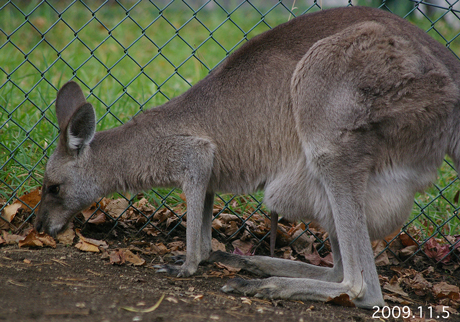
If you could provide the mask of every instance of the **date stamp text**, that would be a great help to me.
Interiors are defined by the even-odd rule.
[[[372,318],[380,319],[399,318],[420,318],[424,317],[426,318],[447,319],[450,317],[449,308],[448,306],[443,306],[440,312],[436,311],[432,306],[425,307],[419,306],[413,311],[409,306],[395,306],[391,307],[387,306],[380,307],[375,305],[373,308],[374,312]]]

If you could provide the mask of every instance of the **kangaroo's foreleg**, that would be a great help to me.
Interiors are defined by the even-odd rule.
[[[176,144],[181,155],[181,166],[183,170],[182,178],[178,179],[182,181],[182,187],[187,199],[186,258],[184,263],[181,267],[167,265],[156,267],[161,269],[156,272],[163,272],[180,277],[184,277],[192,275],[195,273],[200,263],[208,258],[211,252],[212,216],[214,193],[208,191],[209,181],[211,176],[214,159],[214,145],[208,140],[196,137],[183,137]]]

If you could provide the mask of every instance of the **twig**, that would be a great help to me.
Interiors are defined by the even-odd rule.
[[[159,306],[163,300],[165,296],[164,292],[156,304],[149,308],[145,309],[141,309],[133,307],[121,307],[119,308],[130,312],[143,313],[149,313],[155,311]]]
[[[295,4],[296,0],[293,0],[293,4],[292,4],[288,19],[289,22],[292,16],[292,11],[298,8],[295,7]]]
[[[21,287],[26,287],[26,285],[15,281],[11,279],[8,279],[7,282],[13,285]]]
[[[101,277],[103,276],[103,274],[95,272],[89,269],[86,270],[86,271],[96,276]]]
[[[63,261],[56,259],[50,259],[53,261],[63,266],[65,266],[69,267],[71,266],[67,263]]]

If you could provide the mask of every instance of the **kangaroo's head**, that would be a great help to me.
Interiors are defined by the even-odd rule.
[[[95,135],[96,122],[94,109],[86,100],[84,95],[78,84],[74,82],[67,82],[58,92],[56,102],[56,113],[60,130],[60,136],[57,148],[51,156],[47,164],[43,183],[41,201],[34,227],[39,231],[43,230],[51,235],[55,236],[64,229],[73,216],[96,200],[100,192],[89,161],[91,157],[91,149],[89,145]]]

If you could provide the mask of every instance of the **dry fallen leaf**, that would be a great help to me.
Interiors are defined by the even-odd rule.
[[[332,267],[332,256],[329,256],[331,257],[325,259],[320,256],[315,246],[313,245],[312,244],[310,249],[306,249],[301,253],[298,254],[303,256],[307,262],[313,265],[320,266],[318,265]]]
[[[89,223],[97,225],[102,224],[106,222],[106,217],[105,213],[101,212],[102,211],[97,211],[96,215],[92,217],[92,218],[88,220],[88,224]]]
[[[321,257],[321,259],[320,266],[329,267],[333,267],[333,257],[332,253],[328,253],[325,257]]]
[[[292,239],[295,240],[292,244],[292,249],[299,254],[306,252],[311,252],[311,246],[312,248],[315,241],[315,236],[305,234],[302,230],[297,230],[292,234]]]
[[[435,238],[431,238],[425,243],[424,250],[426,255],[431,258],[437,261],[445,264],[449,262],[451,257],[449,254],[450,250],[448,245],[443,245],[438,243]]]
[[[171,216],[167,218],[166,223],[166,228],[170,228],[170,226],[174,224],[174,226],[179,219],[175,216]]]
[[[415,302],[410,301],[406,298],[401,298],[397,296],[393,295],[390,295],[384,294],[384,299],[385,301],[389,301],[394,303],[398,303],[404,305],[410,305],[414,303]]]
[[[32,208],[32,209],[36,207],[36,205],[40,202],[41,196],[41,188],[36,188],[36,189],[28,193],[27,193],[20,197],[19,198],[25,205],[21,204],[23,209],[27,209],[28,207]]]
[[[224,275],[223,271],[215,271],[213,270],[208,273],[203,274],[206,278],[210,277],[214,277],[223,278],[224,276]]]
[[[293,250],[292,251],[292,247],[288,246],[278,249],[283,252],[282,258],[287,259],[294,260],[295,259],[292,254]]]
[[[82,251],[93,252],[100,252],[100,251],[99,247],[103,248],[107,248],[108,246],[106,242],[104,241],[97,240],[88,238],[85,237],[81,234],[79,229],[77,229],[76,232],[77,236],[80,238],[79,242],[74,246]]]
[[[433,285],[433,292],[436,298],[440,299],[441,298],[448,298],[452,300],[458,300],[460,297],[459,291],[459,287],[457,286],[451,285],[446,283],[446,282],[443,282]]]
[[[212,221],[212,228],[219,231],[223,226],[223,225],[220,219],[217,218]]]
[[[288,230],[288,234],[291,236],[295,235],[293,234],[299,231],[301,233],[307,228],[303,222],[299,224],[296,224],[298,225],[292,227]]]
[[[227,270],[230,274],[234,274],[238,273],[241,269],[242,268],[236,268],[229,265],[225,265],[225,264],[218,262],[213,263],[218,267],[222,269]]]
[[[5,207],[4,208],[1,215],[7,222],[11,223],[20,208],[27,210],[35,208],[41,199],[41,195],[40,188],[36,188],[36,189],[30,192],[25,194],[13,203]]]
[[[94,203],[89,207],[82,211],[81,212],[81,213],[87,222],[93,224],[101,224],[105,222],[106,220],[106,216],[104,212],[102,211],[106,211],[107,208],[111,202],[115,202],[117,200],[110,200],[106,198],[103,198],[102,200],[97,203]]]
[[[398,229],[396,230],[392,233],[384,238],[385,241],[389,243],[392,242],[393,239],[400,233],[400,229]]]
[[[153,219],[161,223],[165,222],[167,219],[173,215],[171,211],[169,209],[165,208],[162,209],[158,211],[157,211],[153,217]],[[143,213],[148,213],[147,211],[140,209]],[[154,207],[152,211],[152,212],[154,211]],[[139,209],[139,207],[136,208]]]
[[[383,287],[383,289],[388,291],[392,293],[407,297],[408,295],[401,287],[398,282],[393,284],[390,282],[391,283],[386,283]]]
[[[173,241],[175,242],[168,243],[166,247],[170,249],[170,251],[183,251],[185,248],[185,243],[182,241]]]
[[[140,266],[145,264],[145,260],[131,252],[129,249],[120,249],[121,253],[122,253],[126,263],[127,262],[128,262],[135,266]]]
[[[86,221],[90,219],[93,214],[95,210],[96,203],[94,203],[94,204],[86,209],[84,209],[81,213]]]
[[[129,202],[125,199],[124,198],[120,198],[118,199],[109,201],[103,210],[108,213],[111,217],[115,218],[119,218],[122,213],[126,211],[126,210],[129,206]]]
[[[100,252],[99,247],[93,244],[89,243],[85,241],[80,240],[75,246],[77,248],[82,251],[91,252]]]
[[[65,245],[72,245],[76,234],[72,227],[69,227],[63,232],[57,235],[56,239],[61,243]]]
[[[255,255],[254,254],[253,250],[254,246],[251,242],[245,242],[241,240],[236,240],[232,242],[232,247],[233,245],[234,249],[233,253],[235,254],[249,256]]]
[[[391,264],[388,255],[386,251],[376,258],[375,262],[376,266],[387,266]]]
[[[239,228],[236,221],[230,221],[226,227],[224,232],[227,236],[231,236],[237,232]]]
[[[218,241],[217,239],[213,238],[211,242],[212,250],[212,251],[216,251],[219,250],[225,252],[226,252],[226,248],[224,244]]]
[[[408,284],[416,294],[420,296],[424,296],[427,292],[431,290],[432,284],[425,279],[422,274],[423,273],[416,273],[414,277],[411,279],[409,279]]]
[[[165,254],[170,252],[170,250],[162,243],[158,243],[156,244],[152,244],[150,247],[151,253],[155,255],[161,255],[159,256],[165,255]]]
[[[418,246],[417,242],[410,236],[405,233],[401,233],[399,236],[400,239],[403,245],[407,247],[408,246]]]
[[[9,234],[8,232],[4,231],[2,231],[2,236],[6,244],[15,244],[19,243],[19,241],[23,240],[25,237],[13,234]]]
[[[121,265],[127,262],[135,266],[140,266],[145,264],[145,260],[131,252],[129,249],[124,248],[122,249],[118,249],[110,251],[109,254],[110,263],[113,264]]]
[[[403,257],[406,258],[413,255],[418,249],[420,247],[417,245],[412,245],[410,246],[405,247],[402,249],[401,250],[399,254]]]
[[[19,247],[41,247],[48,246],[54,248],[56,248],[56,243],[54,239],[49,235],[45,233],[39,233],[35,230],[32,230],[24,239],[18,242]]]
[[[80,229],[76,229],[75,231],[78,237],[82,240],[86,242],[91,243],[99,247],[106,248],[108,247],[107,243],[105,241],[93,239],[85,237],[81,234]]]
[[[109,260],[111,264],[122,265],[124,262],[122,257],[120,253],[116,250],[114,251],[110,251],[109,254]]]
[[[342,294],[338,296],[333,298],[327,298],[329,299],[325,302],[328,303],[342,306],[349,307],[355,307],[355,305],[351,300],[348,294]]]
[[[374,257],[378,255],[380,255],[376,258],[375,262],[376,266],[385,266],[390,265],[390,263],[387,252],[383,250],[387,248],[388,243],[384,240],[377,240],[372,242],[372,247],[374,255]]]
[[[7,206],[3,209],[2,216],[7,222],[11,223],[11,222],[14,218],[17,212],[22,205],[20,202],[16,202],[12,204]]]
[[[222,223],[228,224],[229,222],[234,221],[241,221],[241,220],[238,216],[231,214],[221,213],[218,218],[222,221]]]

